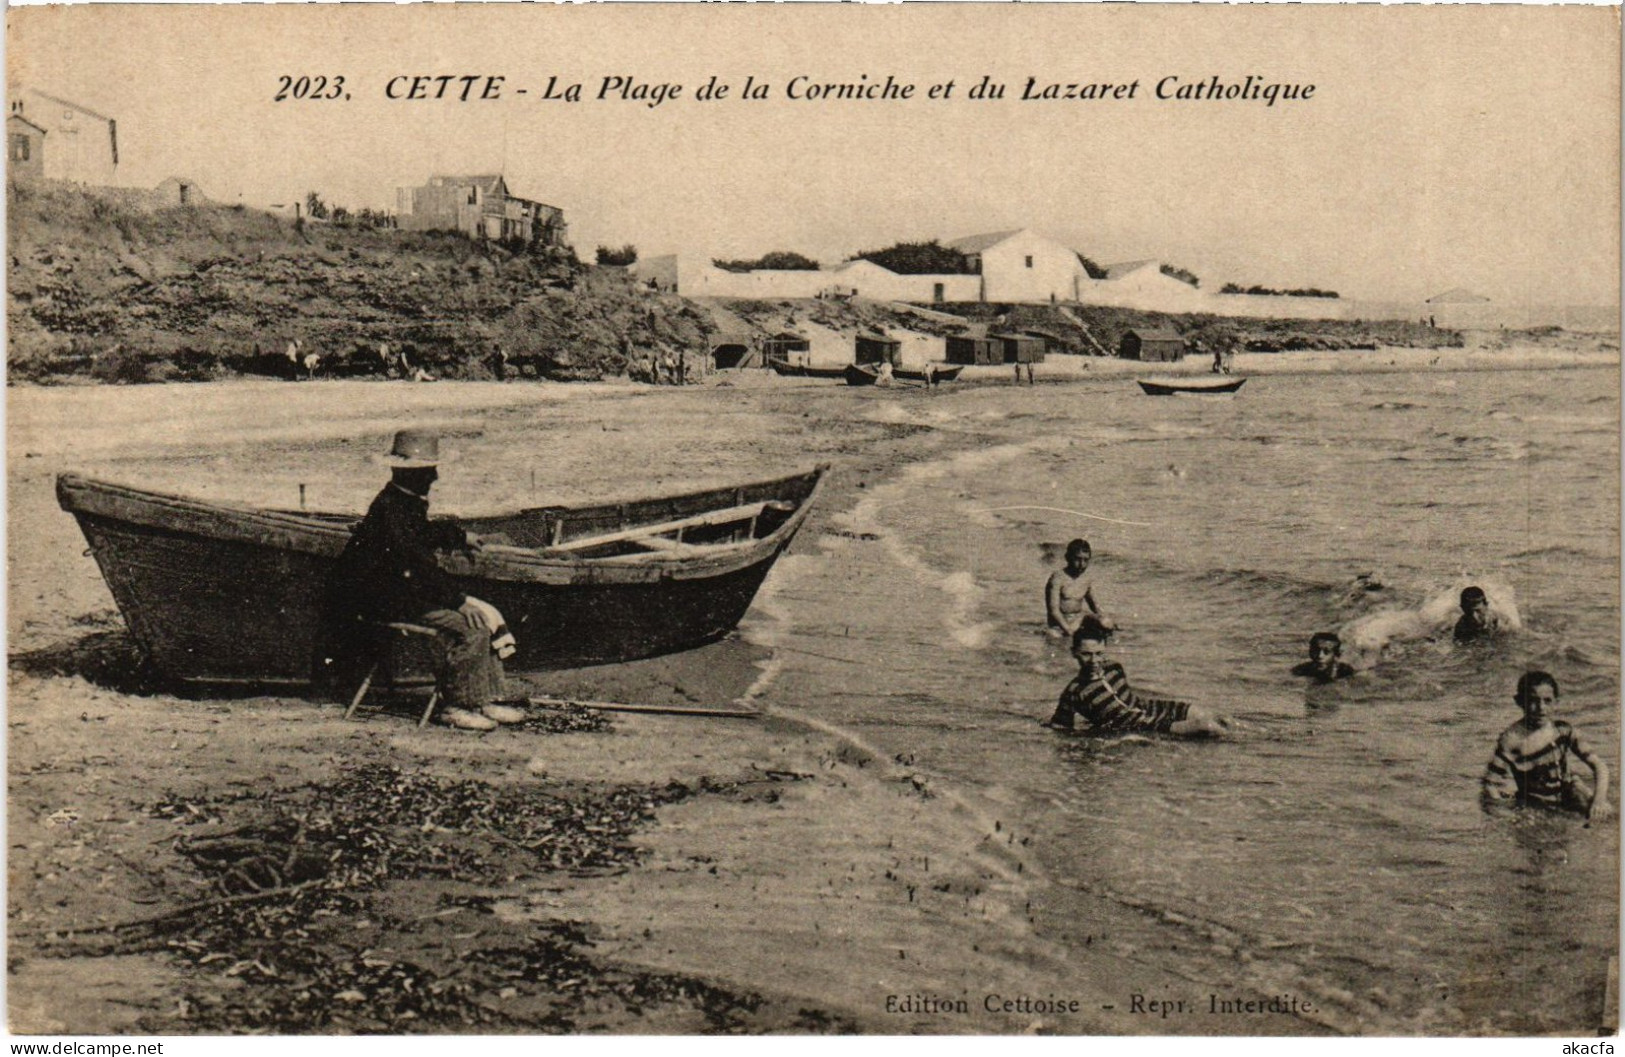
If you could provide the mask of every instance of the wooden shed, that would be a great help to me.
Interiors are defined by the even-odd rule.
[[[1009,364],[1040,363],[1045,359],[1046,346],[1043,338],[1019,333],[1004,333],[991,336],[993,340],[999,341],[1002,348],[1002,362]]]
[[[804,360],[810,353],[810,340],[802,335],[788,331],[782,331],[762,339],[763,356],[770,361],[774,359],[786,362],[798,362]]]
[[[860,333],[855,340],[855,362],[859,364],[875,364],[886,362],[895,367],[901,366],[901,341],[887,336],[869,333]]]
[[[1002,364],[1004,360],[1004,348],[1002,342],[994,338],[986,337],[951,336],[946,339],[946,360],[951,363],[970,365],[981,365]]]
[[[1119,351],[1120,357],[1144,361],[1171,362],[1182,360],[1185,352],[1185,341],[1177,332],[1167,329],[1133,328],[1126,331],[1121,338]]]

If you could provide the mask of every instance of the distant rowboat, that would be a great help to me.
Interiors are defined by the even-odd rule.
[[[853,364],[844,368],[844,375],[848,385],[857,386],[868,386],[877,384],[880,372],[876,366]],[[907,368],[894,368],[891,376],[896,380],[920,384],[927,384],[927,375],[925,369]],[[963,369],[963,364],[934,367],[934,385],[954,381]]]
[[[846,371],[844,366],[816,366],[809,364],[797,364],[771,357],[768,362],[771,369],[780,376],[834,379],[841,379]]]
[[[1147,395],[1175,395],[1184,393],[1201,394],[1212,394],[1233,393],[1239,390],[1247,379],[1221,376],[1191,376],[1139,379],[1138,383]]]
[[[721,637],[738,625],[766,574],[805,520],[828,467],[822,466],[792,476],[697,492],[603,504],[543,507],[460,521],[487,541],[477,553],[441,555],[441,565],[464,590],[500,608],[518,640],[518,653],[507,664],[518,672],[618,662],[689,649]],[[59,504],[76,517],[133,638],[157,673],[172,679],[200,683],[305,684],[311,681],[326,586],[358,516],[276,511],[161,494],[66,474],[56,481]]]
[[[931,381],[935,384],[947,383],[955,380],[963,369],[963,365],[932,365],[932,374],[928,377],[924,369],[900,367],[894,369],[894,377],[901,380],[922,382]]]

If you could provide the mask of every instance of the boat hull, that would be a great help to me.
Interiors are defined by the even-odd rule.
[[[59,502],[77,518],[128,628],[156,672],[170,679],[205,683],[308,684],[318,652],[325,589],[354,519],[224,507],[63,476],[58,483]],[[518,641],[518,653],[506,663],[511,670],[532,671],[618,662],[670,653],[714,641],[736,627],[772,565],[805,519],[824,470],[732,490],[590,508],[528,512],[532,516],[465,520],[476,533],[509,530],[515,536],[542,523],[598,532],[630,519],[669,520],[672,512],[771,493],[796,506],[762,538],[690,548],[692,555],[616,554],[602,557],[550,556],[549,550],[491,545],[472,557],[444,556],[441,563],[464,591],[501,609]]]
[[[1193,378],[1189,379],[1139,379],[1138,383],[1147,395],[1218,394],[1233,393],[1239,390],[1246,381],[1246,378],[1218,378],[1214,379]]]
[[[854,364],[844,368],[844,376],[848,385],[857,386],[870,386],[878,384],[880,374],[874,366]],[[896,381],[917,384],[927,384],[927,375],[923,369],[913,368],[893,368],[892,378]],[[940,384],[956,380],[962,369],[962,365],[951,365],[937,368],[934,373],[935,382]]]
[[[796,364],[776,359],[769,359],[768,363],[771,369],[780,376],[828,379],[837,380],[843,378],[845,367],[816,366],[809,364]]]
[[[912,368],[895,368],[894,377],[898,379],[913,382],[937,384],[952,382],[957,378],[963,369],[963,365],[937,365],[929,379],[924,369]]]

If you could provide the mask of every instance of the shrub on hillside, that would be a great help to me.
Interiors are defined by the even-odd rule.
[[[755,260],[741,259],[733,260],[713,259],[713,265],[723,270],[733,272],[746,272],[758,270],[818,271],[820,267],[818,262],[802,254],[792,251],[772,251]]]
[[[599,245],[596,250],[596,260],[599,265],[610,266],[628,266],[638,261],[638,251],[635,245],[627,244],[617,248]]]
[[[966,255],[933,239],[928,242],[914,243],[898,243],[886,248],[860,252],[851,259],[868,260],[897,274],[973,274]]]

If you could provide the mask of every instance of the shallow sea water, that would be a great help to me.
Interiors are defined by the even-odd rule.
[[[1066,944],[1092,941],[1084,901],[1104,897],[1133,910],[1110,939],[1116,952],[1166,969],[1171,980],[1223,980],[1252,995],[1290,994],[1311,1004],[1316,1024],[1368,1034],[1532,1034],[1596,1029],[1609,956],[1617,951],[1618,826],[1553,815],[1492,819],[1478,808],[1478,781],[1499,732],[1518,717],[1512,687],[1525,666],[1552,670],[1563,689],[1558,710],[1619,774],[1619,373],[1615,370],[1255,377],[1237,397],[1145,398],[1125,379],[1056,387],[967,389],[934,395],[854,392],[854,415],[966,433],[969,451],[907,468],[836,519],[845,534],[804,541],[775,571],[745,630],[777,654],[762,697],[816,716],[961,793],[1023,834],[1050,884],[1034,911],[1042,931]],[[1092,541],[1097,598],[1124,628],[1111,645],[1135,687],[1200,703],[1237,719],[1243,729],[1227,742],[1115,741],[1057,735],[1040,726],[1076,666],[1043,627],[1042,584],[1073,536]],[[1485,648],[1452,649],[1448,623],[1421,629],[1418,611],[1438,613],[1470,579],[1514,600],[1523,629]],[[1365,629],[1357,679],[1312,689],[1287,674],[1321,629]],[[1163,1029],[1202,1033],[1200,1021]]]

